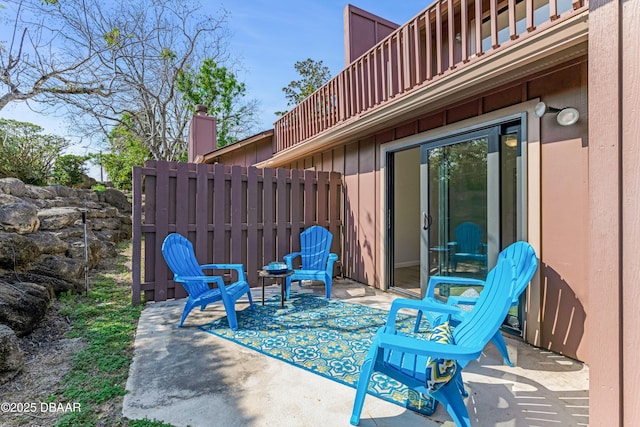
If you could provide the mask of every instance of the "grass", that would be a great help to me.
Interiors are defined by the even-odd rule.
[[[61,313],[71,320],[72,330],[69,334],[70,338],[79,337],[86,343],[85,347],[74,355],[71,370],[56,393],[48,399],[52,402],[68,402],[80,405],[81,411],[67,412],[57,421],[56,426],[170,427],[170,425],[153,420],[129,420],[122,417],[121,410],[129,369],[133,356],[133,344],[137,325],[143,305],[133,306],[131,302],[131,278],[125,267],[128,257],[121,254],[130,252],[127,247],[121,247],[115,273],[100,274],[91,282],[88,294],[76,295],[66,295],[61,298]]]

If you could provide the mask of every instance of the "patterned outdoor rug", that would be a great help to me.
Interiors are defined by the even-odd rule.
[[[238,312],[238,331],[231,331],[226,316],[199,328],[203,330],[338,382],[356,388],[361,365],[368,351],[376,332],[386,321],[388,311],[358,304],[353,304],[303,293],[293,294],[286,302],[285,308],[281,309],[279,296],[269,299],[263,307],[259,302],[255,304],[255,311],[248,308]],[[372,377],[369,388],[369,393],[422,414],[431,415],[435,409],[435,402],[430,398],[424,398],[397,381],[377,372]],[[398,329],[407,332],[412,331],[415,317],[401,314]]]

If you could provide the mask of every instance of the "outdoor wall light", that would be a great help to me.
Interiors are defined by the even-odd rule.
[[[561,108],[556,108],[548,106],[545,102],[539,102],[534,108],[534,115],[539,118],[540,118],[547,113],[556,113],[556,119],[558,123],[563,126],[569,126],[574,124],[578,121],[579,117],[579,113],[577,109],[571,107]]]

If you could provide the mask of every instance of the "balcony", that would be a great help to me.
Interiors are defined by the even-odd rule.
[[[494,84],[505,80],[505,76],[522,74],[525,67],[532,71],[534,62],[581,43],[586,46],[587,34],[588,0],[441,0],[435,2],[350,64],[331,80],[275,122],[275,158],[305,143],[326,143],[328,138],[344,138],[375,129],[375,124],[396,117],[407,117],[410,111],[416,113],[418,109],[404,107],[419,99],[424,110],[425,103],[437,108],[438,102],[451,102],[471,95],[471,83],[487,88],[482,82],[491,78]]]

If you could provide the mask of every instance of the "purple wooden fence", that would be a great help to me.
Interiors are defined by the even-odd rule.
[[[193,244],[199,263],[239,263],[244,264],[250,286],[258,286],[258,270],[270,261],[281,260],[285,254],[299,250],[299,233],[312,225],[319,225],[329,229],[334,236],[332,250],[341,260],[341,178],[339,173],[281,169],[265,169],[217,164],[202,164],[147,161],[144,167],[133,168],[133,251],[132,256],[133,304],[140,303],[143,293],[145,301],[160,301],[187,296],[184,289],[173,282],[172,275],[161,254],[162,241],[170,233],[175,232],[185,235]]]

